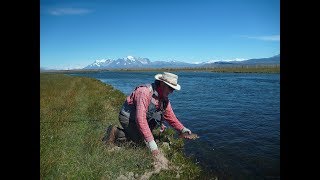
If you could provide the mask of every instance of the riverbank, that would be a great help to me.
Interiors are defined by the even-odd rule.
[[[139,69],[135,68],[127,69],[86,69],[64,70],[46,70],[42,72],[61,73],[75,73],[79,72],[84,73],[107,71],[117,71],[138,72],[144,72],[148,71],[157,72],[162,72],[166,71],[170,72],[183,71],[206,72],[233,73],[280,73],[280,65],[259,65],[253,66],[244,65],[240,66],[229,66],[213,67],[185,68],[145,68]]]
[[[152,165],[152,156],[148,149],[144,146],[133,146],[129,144],[125,144],[113,147],[103,144],[101,140],[108,125],[113,124],[119,125],[118,120],[118,111],[125,98],[124,94],[118,90],[95,79],[84,77],[75,77],[62,74],[49,73],[40,73],[40,179],[146,179],[170,179],[174,178],[189,179],[215,179],[214,175],[204,172],[191,158],[184,156],[182,151],[184,140],[175,138],[175,131],[169,129],[166,134],[159,137],[159,146],[170,162],[170,167],[166,170],[156,171]]]

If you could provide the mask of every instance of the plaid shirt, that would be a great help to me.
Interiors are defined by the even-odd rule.
[[[147,142],[148,142],[155,139],[154,138],[148,124],[146,114],[148,110],[148,106],[149,106],[152,95],[152,92],[150,92],[149,88],[144,86],[140,86],[142,87],[139,87],[128,96],[126,100],[127,100],[128,104],[135,104],[136,106],[136,123],[139,130]],[[173,111],[171,106],[170,101],[169,101],[166,109],[163,115],[164,119],[175,129],[180,132],[184,127],[181,122],[177,119]],[[159,99],[155,99],[155,104],[157,109],[159,106]]]

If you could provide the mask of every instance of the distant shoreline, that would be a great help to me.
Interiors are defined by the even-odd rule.
[[[187,68],[131,68],[125,69],[127,68],[111,69],[84,69],[62,70],[40,70],[40,72],[44,72],[63,73],[80,73],[101,72],[107,71],[116,72],[139,72],[162,71],[160,72],[167,71],[173,72],[176,71],[185,71],[206,72],[217,72],[238,73],[280,73],[280,67],[279,63],[274,65],[243,65],[229,67],[227,66],[219,67],[215,67]]]

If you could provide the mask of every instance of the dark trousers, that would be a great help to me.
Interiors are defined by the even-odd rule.
[[[131,140],[136,143],[143,143],[144,141],[144,140],[136,124],[134,119],[130,119],[124,115],[120,113],[119,114],[119,120],[124,132],[127,139],[127,140]]]

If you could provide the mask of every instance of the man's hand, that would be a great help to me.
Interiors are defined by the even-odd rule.
[[[145,142],[147,146],[150,150],[152,153],[154,150],[158,150],[158,147],[155,141],[153,140],[152,140],[148,142],[145,141]]]
[[[146,144],[149,148],[151,150],[154,162],[153,164],[155,169],[157,169],[159,171],[162,169],[168,169],[168,162],[169,162],[167,158],[164,155],[158,148],[157,145],[153,139],[152,141],[146,142]]]
[[[184,127],[181,131],[179,135],[180,138],[191,139],[193,140],[198,138],[200,137],[196,134],[192,133],[189,129]]]
[[[152,154],[154,157],[158,155],[160,152],[157,148],[156,150],[154,150],[153,149]]]
[[[187,129],[189,128],[184,127],[181,131],[181,133],[185,133],[188,132],[188,134],[191,134],[191,130]]]
[[[164,169],[168,169],[168,165],[169,161],[168,160],[161,151],[157,150],[153,150],[152,153],[154,161],[154,165],[155,169],[159,169],[157,170]]]

